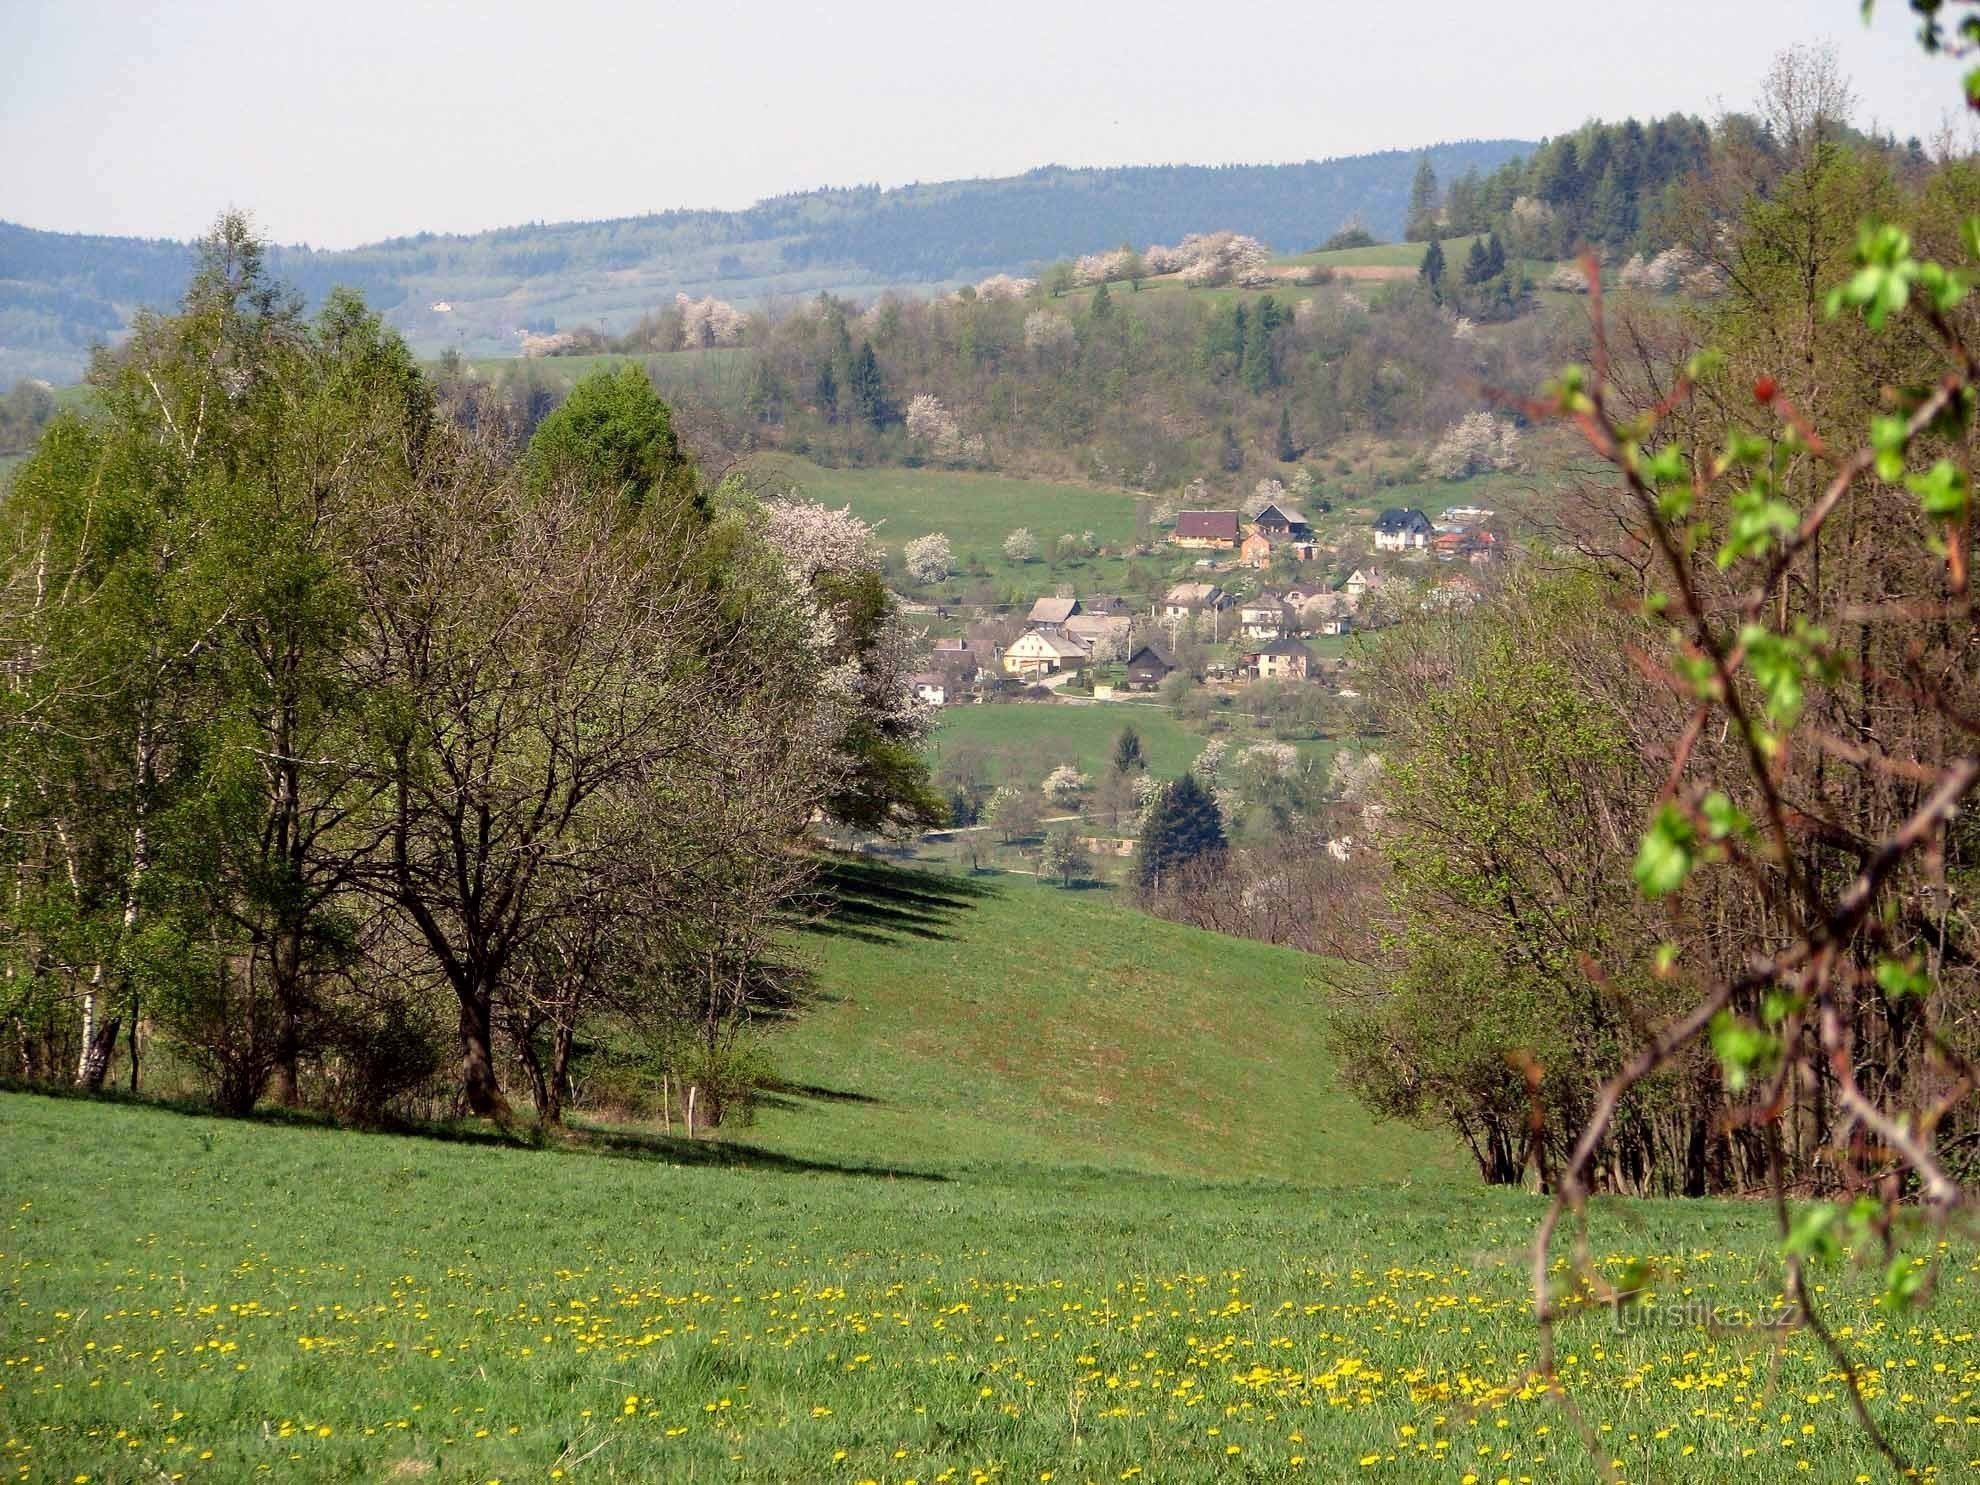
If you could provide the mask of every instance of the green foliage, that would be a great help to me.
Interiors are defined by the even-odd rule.
[[[651,503],[668,508],[690,509],[704,517],[707,509],[693,464],[680,446],[670,412],[639,365],[628,363],[613,371],[601,369],[579,381],[567,399],[539,425],[530,442],[525,461],[526,477],[539,488],[562,476],[583,480],[617,492],[634,509]]]

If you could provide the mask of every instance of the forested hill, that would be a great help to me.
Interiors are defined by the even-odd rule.
[[[276,271],[315,301],[337,283],[356,287],[423,351],[455,344],[472,352],[513,348],[519,331],[585,324],[622,328],[679,291],[748,300],[779,294],[928,286],[1028,268],[1060,256],[1226,228],[1256,235],[1283,252],[1309,248],[1354,218],[1381,237],[1399,236],[1419,152],[1389,152],[1287,165],[1042,168],[1016,177],[806,192],[769,199],[740,212],[680,211],[603,221],[519,226],[460,236],[422,234],[335,253],[283,247],[272,258]],[[186,244],[157,240],[60,234],[0,222],[0,386],[22,374],[73,380],[91,343],[114,336],[139,306],[169,307],[182,291],[192,254]],[[1427,152],[1440,179],[1487,172],[1534,147],[1529,141],[1493,140],[1438,145]]]

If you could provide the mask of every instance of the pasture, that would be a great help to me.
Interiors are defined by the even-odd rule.
[[[447,1139],[217,1120],[160,1108],[0,1094],[7,1178],[0,1246],[0,1469],[22,1481],[233,1480],[1027,1482],[1204,1481],[1583,1481],[1597,1473],[1570,1416],[1534,1381],[1524,1248],[1540,1205],[1527,1193],[1482,1190],[1441,1137],[1367,1122],[1331,1076],[1315,985],[1294,955],[1140,919],[1106,895],[844,866],[840,915],[818,940],[823,1004],[772,1040],[789,1085],[754,1126],[691,1142],[642,1129],[600,1131],[540,1150],[457,1129]],[[1602,1462],[1624,1481],[1883,1479],[1851,1419],[1839,1376],[1808,1334],[1708,1329],[1698,1313],[1753,1319],[1777,1299],[1770,1211],[1759,1203],[1599,1203],[1594,1252],[1611,1271],[1648,1261],[1654,1297],[1626,1318],[1592,1307],[1563,1324],[1561,1361]],[[1842,1266],[1817,1275],[1891,1438],[1934,1478],[1964,1477],[1980,1458],[1974,1257],[1952,1248],[1934,1310],[1890,1315],[1868,1304],[1873,1279]]]

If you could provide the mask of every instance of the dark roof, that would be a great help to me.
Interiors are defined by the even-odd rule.
[[[1175,669],[1175,661],[1160,645],[1150,644],[1143,644],[1128,659],[1126,663],[1130,669],[1141,667],[1145,668],[1147,660],[1151,660],[1166,669]]]
[[[1215,510],[1211,511],[1184,511],[1178,514],[1175,535],[1186,538],[1237,540],[1240,534],[1241,514],[1235,510]]]
[[[1122,595],[1116,594],[1099,594],[1080,600],[1082,609],[1088,613],[1107,615],[1127,613],[1132,614],[1138,607]]]
[[[1428,518],[1419,508],[1388,508],[1381,512],[1374,524],[1376,530],[1386,532],[1430,530],[1432,525]]]
[[[1282,506],[1276,503],[1272,503],[1262,508],[1253,519],[1255,523],[1262,524],[1266,522],[1268,517],[1276,517],[1280,523],[1290,526],[1304,526],[1309,524],[1303,514],[1296,509]]]

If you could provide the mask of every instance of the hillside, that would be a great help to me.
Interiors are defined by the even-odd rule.
[[[1310,247],[1353,217],[1385,237],[1399,233],[1418,152],[1393,152],[1284,165],[1038,169],[1016,177],[816,191],[777,197],[737,212],[680,210],[604,221],[522,225],[469,235],[422,234],[335,253],[290,245],[272,255],[276,272],[316,302],[336,284],[356,288],[421,350],[513,351],[519,330],[586,324],[622,329],[679,291],[757,302],[777,295],[941,284],[1026,268],[1042,260],[1224,227],[1251,233],[1288,252]],[[91,342],[116,335],[135,307],[169,307],[182,291],[192,254],[184,243],[43,232],[0,221],[0,385],[25,374],[72,381]],[[1427,151],[1441,177],[1490,170],[1533,146],[1523,140],[1444,143]]]
[[[752,1128],[697,1142],[622,1128],[579,1151],[529,1151],[477,1134],[425,1139],[191,1117],[165,1110],[0,1093],[10,1179],[0,1252],[10,1342],[0,1389],[0,1466],[19,1479],[819,1480],[823,1482],[1589,1479],[1594,1471],[1567,1418],[1526,1375],[1534,1341],[1525,1259],[1538,1199],[1457,1179],[1433,1140],[1361,1122],[1332,1085],[1298,960],[1138,918],[1101,896],[859,869],[841,879],[845,906],[823,948],[824,1005],[777,1040],[792,1090]],[[1774,1298],[1772,1215],[1762,1203],[1600,1203],[1591,1242],[1609,1273],[1645,1262],[1655,1277],[1641,1325],[1599,1309],[1564,1322],[1565,1374],[1620,1479],[1859,1480],[1864,1448],[1830,1361],[1804,1330],[1768,1340],[1659,1322],[1658,1298],[1756,1311]],[[1871,1370],[1870,1402],[1899,1448],[1946,1479],[1967,1459],[1974,1263],[1965,1251],[1941,1275],[1937,1326],[1891,1318],[1870,1304],[1874,1274],[1824,1269],[1829,1314]]]
[[[822,1004],[772,1041],[781,1074],[792,1083],[826,1091],[767,1111],[742,1138],[785,1153],[946,1168],[980,1159],[1291,1180],[1303,1185],[1468,1179],[1461,1153],[1443,1139],[1397,1126],[1371,1135],[1359,1110],[1330,1074],[1322,1022],[1325,1000],[1311,960],[1287,950],[1218,936],[1140,915],[1110,890],[1066,891],[1023,877],[950,877],[852,865],[833,873],[843,908],[821,939]]]

